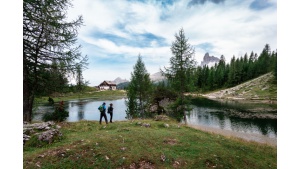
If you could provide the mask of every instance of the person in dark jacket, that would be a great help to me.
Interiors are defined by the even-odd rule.
[[[102,120],[103,116],[107,125],[108,123],[108,122],[106,114],[105,115],[106,109],[106,105],[105,101],[102,105],[103,108],[102,111],[100,109],[100,119],[99,123],[101,124]]]
[[[112,123],[113,113],[113,105],[114,104],[110,103],[110,107],[108,107],[108,109],[107,113],[110,114],[110,123]]]

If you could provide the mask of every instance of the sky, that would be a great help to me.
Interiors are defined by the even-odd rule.
[[[78,42],[82,47],[81,49],[82,55],[87,55],[89,64],[87,68],[83,72],[84,80],[89,81],[89,86],[95,86],[100,84],[104,80],[113,80],[118,77],[129,80],[138,56],[140,54],[149,74],[153,74],[164,68],[169,66],[169,61],[172,56],[170,48],[175,38],[181,28],[183,28],[186,38],[188,38],[188,43],[195,48],[195,60],[200,64],[206,52],[213,56],[220,58],[223,54],[228,63],[233,56],[238,57],[242,56],[246,53],[254,52],[260,54],[265,44],[269,44],[272,51],[277,49],[277,0],[118,0],[114,1],[96,0],[72,0],[73,7],[68,9],[68,20],[75,20],[79,15],[83,15],[84,25],[80,27],[78,34]]]

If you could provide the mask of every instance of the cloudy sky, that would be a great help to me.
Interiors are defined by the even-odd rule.
[[[277,49],[277,0],[117,0],[113,1],[99,0],[73,0],[73,7],[69,9],[68,14],[70,19],[74,19],[81,14],[84,20],[84,26],[80,27],[78,38],[78,43],[82,45],[82,55],[86,55],[90,58],[88,68],[83,73],[84,79],[90,82],[89,86],[94,86],[99,84],[104,80],[113,80],[118,77],[130,79],[133,67],[137,60],[137,55],[141,55],[149,74],[157,73],[159,69],[169,65],[169,60],[171,56],[170,46],[175,39],[174,35],[182,28],[183,28],[189,43],[194,47],[196,52],[195,57],[199,64],[203,59],[204,54],[207,52],[211,55],[219,57],[223,54],[228,62],[233,55],[239,57],[252,51],[260,54],[265,44],[269,44],[272,51]]]

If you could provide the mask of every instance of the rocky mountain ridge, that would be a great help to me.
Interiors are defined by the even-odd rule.
[[[214,65],[214,64],[219,62],[220,60],[220,59],[214,56],[209,56],[209,53],[206,53],[203,58],[203,60],[200,65],[202,67],[206,65],[210,67]]]

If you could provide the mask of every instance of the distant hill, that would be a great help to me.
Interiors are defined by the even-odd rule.
[[[128,81],[126,82],[125,82],[117,84],[117,89],[123,89],[127,88],[130,82]]]
[[[154,82],[158,82],[164,80],[165,78],[166,77],[162,76],[161,72],[156,72],[158,73],[153,73],[155,74],[150,75],[150,79]]]
[[[116,79],[111,82],[113,82],[118,85],[118,84],[126,82],[130,82],[129,81],[125,79],[120,79],[122,78],[118,77]]]
[[[119,77],[117,78],[113,81],[111,81],[117,84],[117,89],[123,89],[127,87],[130,82],[131,81],[125,80],[127,79],[122,79]],[[165,79],[160,72],[156,72],[158,73],[155,73],[151,75],[150,74],[150,79],[155,83],[165,80]]]

